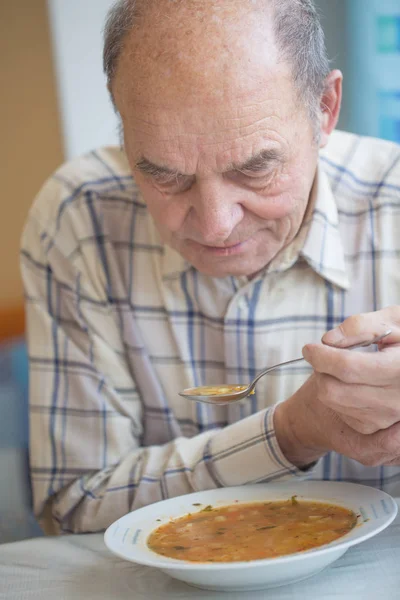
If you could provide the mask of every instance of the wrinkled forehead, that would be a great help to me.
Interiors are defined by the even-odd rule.
[[[258,86],[263,77],[281,71],[289,71],[288,66],[280,62],[274,40],[271,11],[266,0],[229,0],[223,3],[211,0],[176,0],[158,0],[148,4],[146,10],[140,13],[131,32],[127,36],[119,61],[113,87],[113,91],[120,112],[132,101],[143,103],[150,102],[156,97],[162,97],[165,106],[170,106],[177,102],[191,103],[200,100],[223,100],[234,93],[239,99]]]

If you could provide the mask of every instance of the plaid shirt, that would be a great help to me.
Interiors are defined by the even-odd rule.
[[[258,383],[256,393],[245,404],[218,407],[190,402],[177,395],[180,389],[204,384],[247,382],[264,367],[300,356],[302,347],[352,315],[400,303],[400,150],[396,145],[336,131],[321,157],[304,224],[295,239],[254,281],[243,277],[210,278],[199,273],[178,254],[162,244],[133,179],[124,153],[116,148],[104,148],[66,164],[49,179],[37,197],[24,230],[22,246],[22,270],[26,293],[30,371],[31,471],[35,512],[60,532],[101,530],[128,511],[164,498],[209,488],[305,477],[363,482],[400,496],[400,467],[368,467],[331,452],[307,473],[297,470],[281,453],[273,430],[273,406],[291,396],[311,374],[306,362],[271,373]]]

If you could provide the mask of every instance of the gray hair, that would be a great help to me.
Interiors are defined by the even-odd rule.
[[[313,120],[318,114],[320,99],[325,87],[325,79],[329,72],[330,67],[325,44],[325,39],[319,16],[313,0],[272,0],[274,9],[274,31],[278,48],[284,57],[292,67],[295,86],[306,103]],[[118,0],[109,12],[104,29],[104,41],[103,64],[108,84],[110,90],[127,33],[132,30],[138,10],[137,0]]]

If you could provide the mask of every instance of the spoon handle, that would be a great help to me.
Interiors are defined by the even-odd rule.
[[[270,367],[259,373],[252,383],[251,385],[252,389],[258,381],[262,377],[269,372],[281,367],[291,364],[297,363],[305,360],[302,356],[301,358],[293,359]]]
[[[251,391],[253,390],[255,385],[259,379],[269,372],[275,370],[276,368],[299,362],[306,360],[302,357],[303,358],[293,359],[270,367],[258,374],[251,384]],[[390,334],[392,330],[387,330],[383,335],[377,336],[371,340],[365,342],[359,343],[346,347],[340,348],[336,347],[336,348],[346,350],[350,350],[363,347],[367,347],[377,343]]]

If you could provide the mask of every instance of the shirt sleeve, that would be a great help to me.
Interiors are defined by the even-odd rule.
[[[177,438],[164,445],[141,447],[144,424],[140,394],[124,357],[123,344],[117,345],[121,330],[117,321],[109,318],[106,293],[99,278],[90,278],[79,260],[73,260],[66,233],[63,248],[56,244],[48,226],[44,226],[36,213],[31,211],[22,239],[21,267],[26,296],[27,334],[30,365],[30,467],[35,512],[46,532],[60,533],[101,531],[121,516],[134,509],[166,498],[201,490],[296,477],[305,477],[305,473],[287,462],[278,445],[273,426],[273,409],[262,411],[223,429],[214,429],[191,438]],[[90,290],[92,309],[89,315],[82,312],[82,299]],[[51,185],[45,193],[52,194]]]

